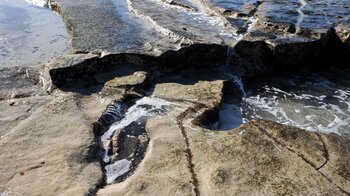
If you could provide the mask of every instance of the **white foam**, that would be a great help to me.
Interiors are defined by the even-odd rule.
[[[122,129],[141,118],[142,117],[151,117],[157,115],[157,111],[162,110],[164,106],[168,106],[172,103],[162,99],[157,98],[145,97],[135,102],[133,106],[128,109],[126,113],[124,118],[110,126],[109,130],[102,135],[101,137],[101,141],[104,147],[107,148],[109,141],[115,132],[117,130],[118,130]],[[108,149],[105,149],[104,157],[103,158],[104,162],[108,163],[109,161],[109,157],[107,154]],[[146,105],[151,108],[149,108],[141,107],[139,106]]]
[[[296,25],[296,27],[300,27],[301,24],[306,16],[304,12],[302,11],[303,9],[307,4],[308,3],[304,0],[299,0],[300,7],[297,9],[298,15],[299,13],[295,27]]]
[[[126,159],[121,159],[123,160],[116,161],[115,163],[108,165],[105,166],[107,180],[106,180],[108,184],[109,184],[113,183],[116,179],[124,174],[130,170],[131,161],[130,161]]]
[[[288,92],[273,86],[266,86],[262,87],[266,93],[256,95],[244,98],[242,105],[244,122],[256,118],[261,118],[276,121],[283,124],[290,125],[312,131],[320,131],[330,133],[330,132],[335,133],[342,134],[350,129],[350,90],[346,89],[336,89],[339,88],[343,88],[318,75],[316,75],[309,78],[303,78],[312,80],[313,81],[303,83],[302,87],[306,89],[300,92],[292,90]],[[294,78],[295,82],[289,84],[297,88],[302,85],[298,85],[298,78]],[[327,91],[327,95],[322,93]]]
[[[48,4],[47,0],[24,0],[31,4],[39,7],[44,7]]]

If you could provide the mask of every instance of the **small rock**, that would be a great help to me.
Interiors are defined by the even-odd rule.
[[[12,99],[8,101],[8,104],[11,106],[17,105],[15,101],[16,100],[12,100]]]

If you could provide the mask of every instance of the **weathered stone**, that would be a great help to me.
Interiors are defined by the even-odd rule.
[[[348,47],[350,50],[350,25],[345,23],[343,23],[336,26],[336,32],[342,42],[344,42]]]
[[[114,88],[119,88],[128,86],[132,86],[137,87],[135,86],[145,85],[145,82],[147,78],[147,73],[145,72],[139,71],[141,72],[136,72],[132,75],[128,76],[120,77],[115,78],[105,83],[106,88],[107,87]]]
[[[11,106],[19,109],[25,109],[29,106],[28,114],[21,120],[15,120],[7,119],[10,124],[2,122],[0,127],[9,129],[1,138],[0,142],[1,150],[0,160],[7,164],[1,165],[0,186],[5,192],[9,190],[27,195],[55,195],[59,194],[78,195],[83,195],[93,192],[99,185],[102,175],[101,169],[94,153],[94,137],[92,133],[91,120],[97,118],[96,114],[100,114],[106,105],[99,102],[93,99],[75,101],[76,97],[69,95],[43,98],[27,99],[28,104],[25,105]]]
[[[157,84],[153,94],[158,97],[171,100],[186,101],[192,102],[196,102],[209,105],[209,106],[218,105],[221,100],[223,84],[223,81],[218,81],[210,82],[204,81],[200,81],[192,85],[184,85],[176,83],[169,83]]]
[[[98,192],[97,195],[139,195],[143,194],[176,195],[193,195],[193,188],[190,182],[191,180],[190,175],[187,170],[187,159],[184,151],[185,143],[182,138],[180,131],[172,121],[171,119],[155,118],[147,122],[147,128],[150,139],[150,144],[144,159],[138,167],[134,174],[123,182],[105,187]]]
[[[309,142],[320,143],[319,137],[304,137],[304,132],[296,135],[288,127],[275,129],[274,123],[267,123],[260,121],[255,121],[244,125],[232,131],[216,133],[208,132],[194,132],[189,129],[187,129],[190,140],[190,144],[193,157],[194,170],[198,177],[200,193],[205,195],[228,194],[293,194],[335,194],[346,195],[345,189],[343,183],[347,183],[347,181],[335,182],[331,175],[325,175],[319,171],[306,160],[313,160],[314,155],[314,151],[308,149]],[[290,138],[296,138],[292,141],[299,141],[296,144],[289,143]],[[286,136],[274,138],[274,134],[282,134]],[[341,140],[347,141],[347,139],[336,136]],[[295,144],[298,151],[293,151]],[[323,158],[320,154],[316,156]],[[301,155],[300,152],[305,153]]]
[[[13,98],[16,104],[0,101],[0,153],[0,160],[7,163],[0,166],[0,191],[5,193],[18,193],[37,195],[80,195],[95,194],[99,187],[98,195],[203,195],[311,194],[349,195],[349,138],[310,132],[270,122],[257,120],[244,124],[236,129],[226,132],[212,131],[199,127],[201,119],[213,117],[222,101],[226,82],[232,80],[230,68],[245,78],[260,76],[266,74],[292,71],[297,69],[336,64],[346,65],[349,54],[349,3],[345,1],[328,4],[322,1],[229,1],[198,1],[128,0],[124,1],[98,0],[58,0],[51,6],[62,15],[72,36],[73,50],[78,53],[57,58],[45,65],[40,76],[36,70],[1,69],[0,100]],[[112,162],[125,158],[138,151],[147,151],[132,166],[133,172],[123,177],[126,181],[103,187],[103,176],[97,151],[96,135],[101,135],[116,118],[109,118],[106,126],[98,132],[98,120],[105,108],[116,100],[122,100],[129,104],[129,100],[146,94],[172,101],[176,108],[166,115],[148,120],[144,131],[141,135],[115,134],[108,145],[113,151]],[[39,76],[45,89],[53,94],[47,95],[38,88]],[[130,91],[139,91],[131,95]]]

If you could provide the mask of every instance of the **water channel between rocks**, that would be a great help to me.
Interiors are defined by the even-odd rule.
[[[147,119],[151,117],[166,115],[168,111],[172,108],[173,103],[167,101],[162,99],[151,97],[144,97],[134,102],[131,103],[117,102],[109,106],[106,111],[101,117],[99,121],[100,127],[105,127],[106,129],[101,128],[96,131],[100,132],[99,136],[100,154],[106,177],[106,183],[110,184],[116,181],[120,181],[126,178],[129,173],[133,171],[140,161],[142,160],[148,145],[149,139],[145,128]]]

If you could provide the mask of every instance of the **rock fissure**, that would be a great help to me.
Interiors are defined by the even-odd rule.
[[[322,142],[323,148],[323,156],[324,156],[326,160],[325,161],[322,165],[317,168],[316,169],[316,170],[320,170],[322,168],[328,163],[329,159],[329,154],[326,143],[324,141],[322,138],[321,134],[320,133],[316,133],[316,134],[321,142]]]
[[[314,168],[316,169],[317,167],[313,162],[308,159],[302,154],[301,154],[290,148],[285,144],[271,134],[269,133],[263,128],[258,124],[257,124],[254,122],[251,124],[256,125],[254,126],[258,128],[258,130],[259,130],[263,133],[270,138],[279,145],[285,148],[289,151],[293,153],[294,154],[295,154],[303,160],[308,164]]]
[[[308,164],[313,167],[316,171],[329,181],[332,185],[336,186],[339,190],[347,195],[350,195],[350,193],[349,193],[339,186],[333,182],[330,178],[320,171],[318,170],[321,168],[328,162],[327,156],[328,158],[328,150],[323,151],[325,152],[324,156],[326,157],[327,161],[319,167],[316,167],[314,163],[313,163],[309,160],[303,155],[290,148],[285,144],[268,132],[258,124],[257,124],[254,122],[251,123],[260,131],[270,138],[275,142],[282,147],[286,148],[286,149],[294,154],[295,154],[303,160]],[[325,144],[322,139],[323,147],[326,149],[325,146]]]
[[[340,191],[349,196],[350,196],[350,193],[345,190],[336,184],[327,176],[321,172],[317,170],[322,176],[326,179],[333,185],[337,187]]]
[[[196,195],[196,196],[200,196],[199,183],[199,179],[198,181],[197,175],[195,171],[195,166],[193,160],[193,155],[191,151],[188,135],[187,134],[184,125],[183,127],[183,122],[186,117],[190,114],[194,112],[194,108],[202,108],[203,106],[199,104],[193,108],[191,107],[187,109],[177,117],[177,124],[180,129],[186,145],[186,147],[185,151],[188,163],[188,168],[191,175],[192,182],[191,182],[194,187],[194,191]]]

